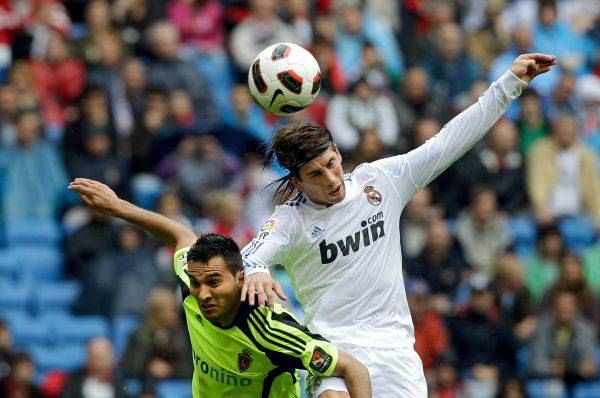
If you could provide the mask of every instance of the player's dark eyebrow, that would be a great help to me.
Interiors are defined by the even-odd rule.
[[[190,280],[191,281],[195,283],[198,283],[197,279],[189,273],[187,269],[184,269],[183,272],[187,275]]]

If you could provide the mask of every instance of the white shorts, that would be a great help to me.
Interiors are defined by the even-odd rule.
[[[371,377],[373,398],[427,398],[427,386],[421,360],[412,347],[395,349],[372,348],[343,345],[340,348],[349,353],[364,364],[368,369]],[[349,392],[343,379],[338,377],[314,378],[308,377],[307,382],[307,394],[309,398],[318,398],[320,394],[328,390]]]

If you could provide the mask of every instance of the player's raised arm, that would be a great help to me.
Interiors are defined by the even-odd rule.
[[[242,301],[248,300],[248,303],[252,306],[256,303],[259,307],[263,307],[266,303],[272,310],[275,300],[275,295],[284,300],[288,300],[279,283],[271,277],[269,270],[269,265],[284,264],[284,253],[289,245],[289,230],[287,224],[290,220],[279,218],[277,210],[258,232],[255,238],[245,247],[241,250],[243,261],[245,277],[241,297]]]
[[[77,178],[71,182],[68,188],[77,192],[87,206],[101,213],[128,221],[149,232],[164,243],[177,249],[191,246],[196,241],[197,237],[191,229],[183,224],[153,212],[140,208],[127,201],[120,199],[113,190],[104,184],[94,180],[82,178]]]
[[[516,58],[509,70],[490,86],[488,90],[479,97],[478,101],[458,115],[445,125],[439,133],[422,145],[407,154],[388,158],[377,161],[374,165],[383,169],[399,178],[400,190],[404,201],[408,201],[416,191],[425,186],[463,155],[477,143],[507,110],[512,100],[516,99],[531,80],[540,74],[547,72],[556,62],[555,55],[535,54],[523,54]]]

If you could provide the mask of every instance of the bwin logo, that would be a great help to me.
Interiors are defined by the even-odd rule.
[[[343,257],[358,251],[361,247],[361,239],[364,247],[368,246],[376,240],[385,236],[384,222],[383,217],[383,211],[379,213],[361,222],[361,226],[363,229],[358,231],[339,240],[335,243],[327,243],[325,239],[321,241],[319,245],[322,264],[328,264],[336,260],[340,251]]]

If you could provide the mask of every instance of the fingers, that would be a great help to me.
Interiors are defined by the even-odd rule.
[[[274,284],[274,289],[273,289],[279,298],[283,300],[287,300],[287,297],[284,292],[279,283],[279,282],[276,281]],[[273,301],[274,297],[270,297],[269,300],[272,301]]]
[[[539,63],[549,63],[556,62],[556,57],[557,56],[553,55],[538,53],[531,53],[529,54],[524,54],[527,58],[532,59]]]
[[[246,299],[249,287],[250,282],[249,282],[248,278],[246,278],[243,285],[241,295],[241,300],[242,302],[246,301]]]
[[[264,286],[260,284],[258,284],[256,288],[256,295],[258,299],[258,307],[261,308],[265,306],[266,296],[267,296],[264,289]]]
[[[248,303],[250,306],[254,306],[255,304],[255,298],[256,290],[254,281],[252,281],[248,289]]]

